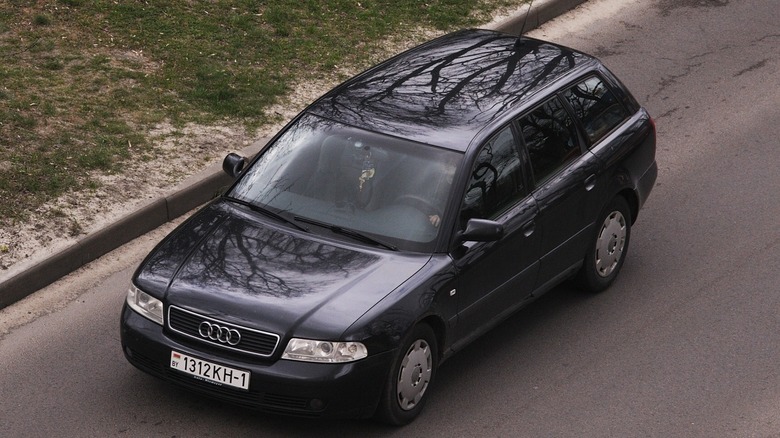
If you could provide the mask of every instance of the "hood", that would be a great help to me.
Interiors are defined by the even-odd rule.
[[[242,207],[219,201],[202,210],[176,230],[151,253],[137,271],[134,281],[138,287],[164,299],[166,305],[175,305],[214,318],[278,334],[283,337],[288,334],[337,340],[360,316],[425,265],[431,256],[380,251],[361,246],[335,243],[315,235],[290,230],[274,224]]]

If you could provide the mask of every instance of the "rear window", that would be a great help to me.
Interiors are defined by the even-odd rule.
[[[587,78],[565,91],[563,95],[572,108],[576,117],[580,120],[589,139],[591,144],[595,144],[630,116],[627,111],[606,83],[598,76],[594,75]]]

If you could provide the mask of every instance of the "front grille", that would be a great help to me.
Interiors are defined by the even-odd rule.
[[[263,398],[264,407],[269,409],[290,410],[296,410],[300,411],[311,410],[310,405],[311,400],[307,398],[274,394],[267,394]]]
[[[253,329],[207,317],[198,314],[175,306],[170,306],[168,312],[168,325],[170,329],[177,333],[213,346],[237,352],[263,357],[267,357],[272,355],[279,341],[279,336],[275,334]],[[206,322],[239,331],[241,335],[240,342],[232,346],[201,336],[199,329],[202,322]]]

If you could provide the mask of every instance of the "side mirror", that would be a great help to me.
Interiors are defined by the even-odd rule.
[[[504,234],[504,230],[503,225],[495,221],[483,219],[475,219],[469,219],[466,225],[466,229],[458,234],[457,238],[458,242],[465,242],[469,241],[482,242],[489,242],[499,240]]]
[[[246,163],[245,158],[235,153],[229,153],[225,158],[222,165],[223,171],[233,178],[237,178],[241,173]]]

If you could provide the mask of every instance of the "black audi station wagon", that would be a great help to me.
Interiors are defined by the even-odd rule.
[[[613,283],[626,257],[633,224],[657,177],[654,122],[620,82],[595,58],[561,45],[484,30],[464,30],[435,39],[383,62],[331,90],[299,114],[251,161],[230,153],[222,166],[236,180],[228,190],[178,227],[151,252],[134,274],[121,317],[121,343],[127,360],[145,372],[222,400],[268,412],[314,417],[372,417],[397,425],[408,423],[421,412],[441,362],[562,281],[574,276],[586,291],[599,291]]]

